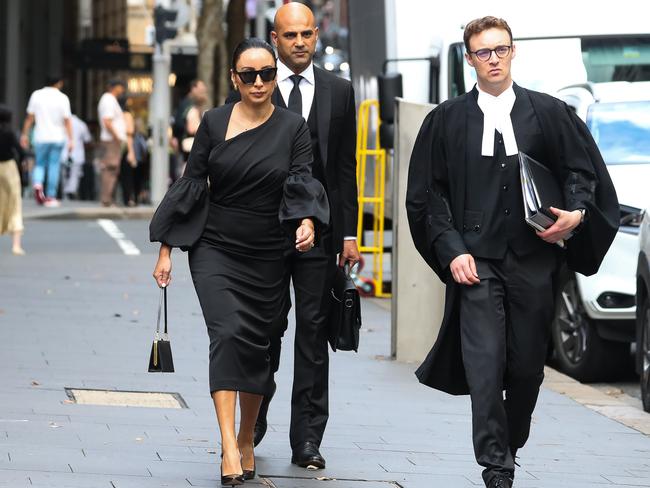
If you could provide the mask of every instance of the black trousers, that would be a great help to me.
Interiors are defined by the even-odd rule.
[[[123,152],[121,160],[120,177],[120,181],[122,192],[123,202],[126,206],[130,202],[135,202],[135,171],[137,170],[130,165],[127,159],[127,153]]]
[[[470,391],[472,406],[473,443],[477,462],[484,467],[483,476],[486,486],[497,473],[514,477],[513,451],[525,445],[529,435],[531,419],[542,381],[553,312],[554,301],[552,281],[557,265],[556,255],[551,248],[546,252],[519,257],[509,250],[503,260],[476,259],[480,283],[472,286],[462,286],[460,296],[460,322],[462,355]]]
[[[287,258],[287,264],[285,280],[285,294],[281,313],[274,327],[270,345],[271,375],[269,386],[270,392],[274,383],[273,375],[278,370],[280,358],[282,337],[288,326],[288,315],[291,305],[289,282],[294,284],[296,325],[294,347],[294,372],[291,404],[290,441],[292,449],[306,441],[320,445],[329,416],[328,399],[328,385],[329,371],[327,319],[330,303],[329,298],[336,257],[327,252],[325,246],[319,246],[305,253],[292,252]]]

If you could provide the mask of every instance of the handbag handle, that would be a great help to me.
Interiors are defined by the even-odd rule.
[[[166,335],[168,332],[167,309],[167,287],[161,287],[161,292],[160,297],[157,317],[157,321],[156,334],[159,335],[160,331],[161,314],[164,308],[164,334]]]

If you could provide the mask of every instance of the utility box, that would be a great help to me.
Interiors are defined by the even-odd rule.
[[[445,287],[416,250],[412,240],[408,224],[405,203],[409,164],[413,146],[422,123],[427,114],[433,109],[435,105],[408,102],[398,97],[395,107],[395,148],[393,182],[393,237],[392,260],[392,345],[392,352],[398,361],[422,361],[437,338],[443,315]]]

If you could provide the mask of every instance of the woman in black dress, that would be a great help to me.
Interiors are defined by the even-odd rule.
[[[150,239],[162,243],[153,276],[160,286],[168,286],[170,279],[172,246],[189,250],[189,265],[210,338],[210,390],[215,406],[222,439],[222,484],[235,485],[255,476],[253,445],[254,425],[269,373],[269,328],[278,313],[283,294],[284,252],[292,246],[305,253],[314,245],[314,224],[328,225],[329,207],[323,187],[311,174],[312,159],[310,133],[302,117],[273,105],[270,98],[275,87],[276,63],[272,47],[260,39],[247,39],[234,50],[231,76],[233,84],[241,93],[241,101],[210,110],[205,114],[197,131],[184,175],[170,188],[150,223]],[[238,394],[241,414],[239,432],[235,436],[235,411]]]

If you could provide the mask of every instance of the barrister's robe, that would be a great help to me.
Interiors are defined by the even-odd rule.
[[[438,105],[424,120],[414,146],[409,169],[406,203],[410,231],[416,248],[431,268],[446,285],[445,304],[442,324],[437,340],[416,373],[420,382],[433,388],[455,395],[469,394],[461,353],[459,316],[459,285],[452,279],[448,262],[440,262],[432,245],[436,239],[447,239],[458,246],[460,255],[463,251],[462,236],[468,149],[466,143],[467,104],[476,102],[475,90]],[[514,84],[515,96],[529,96],[542,131],[548,160],[541,162],[551,169],[563,190],[566,210],[586,208],[588,217],[577,234],[568,241],[564,255],[568,269],[588,276],[596,273],[618,230],[620,211],[615,191],[604,161],[587,127],[564,102],[548,95],[522,88]],[[480,152],[480,147],[472,149]]]

